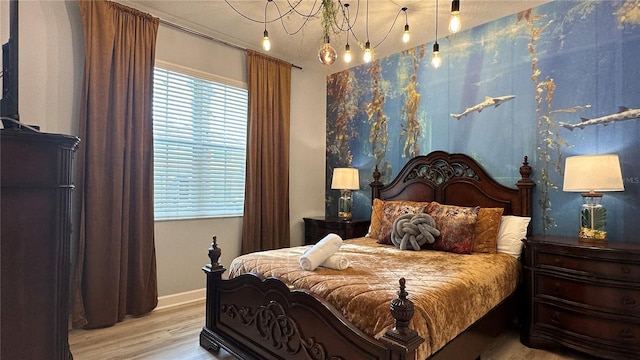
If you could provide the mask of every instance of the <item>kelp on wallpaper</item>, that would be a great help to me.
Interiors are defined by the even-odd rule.
[[[503,184],[513,187],[523,155],[528,155],[534,169],[535,188],[534,231],[562,235],[575,235],[577,231],[577,211],[581,202],[579,194],[562,192],[564,159],[571,155],[614,152],[620,156],[626,188],[623,193],[606,193],[605,198],[609,212],[609,234],[614,238],[640,230],[640,224],[630,218],[639,205],[634,200],[640,193],[639,166],[634,163],[640,154],[639,140],[640,130],[640,71],[634,60],[640,55],[640,0],[614,2],[603,1],[553,2],[462,32],[451,38],[441,40],[442,68],[435,70],[428,65],[427,44],[328,77],[327,146],[327,213],[332,215],[330,181],[330,169],[336,166],[353,165],[361,170],[361,190],[356,193],[355,216],[368,217],[370,213],[370,197],[368,185],[373,168],[377,165],[383,174],[383,182],[388,182],[411,157],[437,150],[469,153]],[[345,78],[355,85],[347,93],[341,84]],[[333,136],[340,132],[346,133],[346,137]]]
[[[404,144],[402,152],[403,156],[408,158],[412,158],[420,154],[420,148],[419,139],[421,135],[421,122],[419,118],[419,114],[420,100],[421,96],[418,91],[418,81],[420,62],[424,57],[425,53],[425,45],[415,49],[416,48],[403,52],[405,58],[408,57],[412,60],[413,65],[410,69],[412,70],[408,77],[407,85],[402,90],[404,97],[404,102],[402,110],[402,130],[400,134],[401,138],[404,138]],[[403,67],[405,70],[407,67]]]
[[[397,71],[388,73],[394,79],[385,79],[385,69],[389,69],[388,63],[383,67],[384,60],[376,60],[368,67],[361,69],[367,74],[363,76],[352,71],[344,71],[334,74],[328,78],[327,95],[327,150],[326,183],[330,185],[333,169],[337,167],[352,166],[359,168],[361,187],[364,191],[354,193],[356,206],[354,214],[360,217],[368,217],[370,209],[363,205],[370,201],[368,183],[372,181],[372,173],[375,167],[380,171],[382,182],[391,180],[393,168],[388,158],[389,122],[395,128],[400,124],[405,156],[411,157],[420,152],[417,140],[422,134],[421,123],[418,119],[421,113],[419,106],[420,95],[416,89],[419,61],[424,55],[424,46],[404,51],[400,61],[412,66],[396,66]],[[335,214],[337,193],[327,185],[326,202],[326,214]],[[390,118],[385,112],[390,108],[395,115]],[[368,135],[366,143],[359,134]]]
[[[551,215],[552,205],[550,194],[551,190],[558,190],[558,186],[551,180],[551,170],[561,174],[562,148],[570,146],[559,134],[558,127],[551,117],[553,98],[556,88],[556,84],[552,78],[546,78],[540,81],[541,70],[538,66],[538,57],[536,49],[536,42],[551,23],[545,23],[541,26],[537,26],[536,23],[544,20],[544,16],[538,16],[532,15],[532,11],[528,10],[517,14],[517,23],[524,22],[529,29],[531,37],[528,47],[531,58],[531,66],[532,74],[531,79],[535,85],[535,98],[538,135],[537,158],[537,167],[539,174],[538,184],[539,188],[537,203],[540,207],[543,233],[555,226],[555,221]]]

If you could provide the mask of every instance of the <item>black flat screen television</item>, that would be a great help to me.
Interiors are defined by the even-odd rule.
[[[18,105],[18,0],[10,0],[9,7],[9,38],[7,42],[2,45],[2,97],[0,100],[0,114],[4,128],[9,128],[18,127],[19,116]]]

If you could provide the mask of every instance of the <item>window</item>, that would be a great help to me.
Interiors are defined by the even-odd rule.
[[[247,123],[247,89],[205,79],[203,75],[194,76],[156,66],[154,73],[153,118],[154,156],[154,194],[155,220],[185,219],[235,216],[243,216]]]

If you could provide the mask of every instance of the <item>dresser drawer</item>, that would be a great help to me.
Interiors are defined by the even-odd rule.
[[[566,279],[549,275],[544,275],[540,274],[536,276],[535,296],[544,296],[573,302],[597,308],[597,310],[620,314],[640,316],[640,290],[611,287],[585,282]]]
[[[535,311],[534,324],[541,327],[557,330],[565,335],[569,335],[581,337],[588,337],[593,343],[615,343],[624,346],[640,349],[640,324],[630,322],[618,321],[588,315],[583,313],[575,312],[562,308],[546,304],[537,303]]]
[[[584,273],[584,275],[640,282],[640,264],[631,264],[616,262],[612,262],[600,259],[592,258],[575,257],[562,254],[538,251],[534,259],[534,266],[539,267],[544,267],[555,268],[561,271],[571,271]]]

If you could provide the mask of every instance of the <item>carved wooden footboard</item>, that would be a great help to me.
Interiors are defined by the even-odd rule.
[[[291,289],[279,279],[262,277],[252,274],[245,274],[229,280],[223,280],[222,275],[225,270],[218,262],[220,252],[215,237],[209,252],[211,263],[203,268],[207,278],[206,324],[200,335],[200,345],[207,349],[217,351],[221,347],[241,359],[306,359],[320,360],[395,359],[415,359],[415,351],[424,340],[407,326],[413,314],[413,303],[406,298],[405,281],[401,279],[397,298],[390,303],[390,310],[396,322],[396,326],[387,332],[381,340],[374,339],[353,326],[327,302],[305,291]]]

